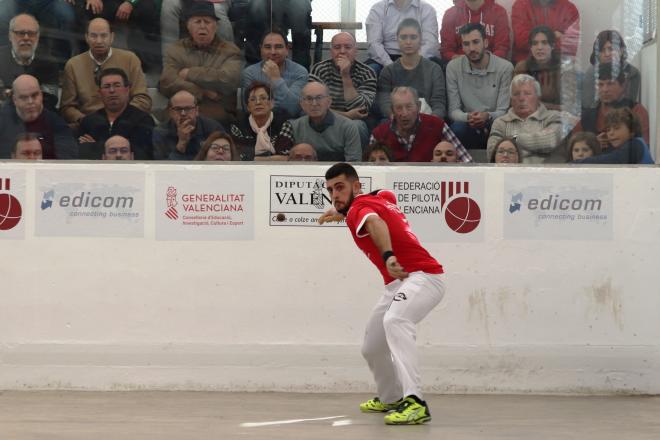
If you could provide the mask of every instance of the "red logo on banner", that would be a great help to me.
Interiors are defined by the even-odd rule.
[[[178,213],[176,207],[177,203],[177,191],[175,187],[169,186],[167,192],[166,197],[168,209],[163,213],[172,220],[178,220]]]
[[[9,230],[15,227],[20,222],[22,215],[22,208],[20,202],[15,197],[10,194],[4,193],[0,193],[0,230]],[[8,192],[11,188],[11,184],[10,179],[4,179],[0,178],[0,191],[4,190]]]
[[[476,201],[465,195],[469,193],[469,182],[441,182],[441,209],[444,208],[444,215],[446,223],[453,231],[463,234],[469,233],[476,229],[480,222],[481,218],[481,213],[480,208]]]

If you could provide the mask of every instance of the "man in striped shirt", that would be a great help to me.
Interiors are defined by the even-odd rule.
[[[361,137],[365,142],[368,138],[368,129],[364,122],[375,99],[377,84],[376,76],[373,70],[365,64],[356,60],[357,48],[355,38],[350,33],[342,32],[334,36],[331,41],[331,59],[320,62],[312,66],[309,77],[309,81],[321,82],[327,86],[332,100],[331,109],[341,115],[357,121],[362,121],[358,126],[361,132]]]

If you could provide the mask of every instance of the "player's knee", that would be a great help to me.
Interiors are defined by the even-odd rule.
[[[386,334],[390,334],[393,332],[401,331],[403,329],[408,329],[412,326],[414,329],[414,324],[409,320],[393,314],[387,313],[383,319],[383,324]]]

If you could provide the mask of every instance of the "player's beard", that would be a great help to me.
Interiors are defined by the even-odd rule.
[[[350,196],[345,205],[344,208],[340,209],[337,209],[337,213],[338,212],[343,215],[346,216],[348,211],[350,208],[355,197],[356,196],[352,193],[351,192]]]

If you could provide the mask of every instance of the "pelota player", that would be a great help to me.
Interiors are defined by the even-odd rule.
[[[339,221],[344,217],[356,244],[381,272],[385,282],[385,291],[373,310],[367,324],[362,352],[375,378],[378,396],[360,405],[362,412],[389,412],[385,417],[385,424],[408,425],[425,423],[431,420],[430,411],[422,396],[416,342],[416,326],[441,300],[445,291],[442,266],[423,248],[410,228],[407,220],[396,204],[396,195],[390,191],[380,190],[367,194],[361,194],[361,186],[356,170],[348,163],[337,163],[327,170],[325,177],[333,207],[320,217],[318,222]]]

